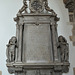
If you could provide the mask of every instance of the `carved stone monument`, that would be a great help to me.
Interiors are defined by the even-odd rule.
[[[16,75],[62,75],[62,73],[67,73],[69,70],[69,46],[66,39],[62,36],[59,36],[58,38],[57,27],[57,21],[59,21],[59,18],[58,18],[56,13],[48,6],[48,1],[46,0],[29,0],[29,4],[26,3],[28,3],[27,0],[23,0],[23,6],[19,11],[16,18],[14,18],[14,20],[17,24],[16,25],[16,36],[13,36],[9,41],[7,45],[6,56],[7,54],[7,64],[6,64],[8,68],[9,73],[14,73]],[[30,11],[30,12],[27,10],[28,8]]]

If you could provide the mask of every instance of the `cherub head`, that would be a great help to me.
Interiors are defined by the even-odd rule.
[[[58,37],[58,41],[61,42],[66,42],[67,44],[67,39],[66,41],[65,37],[63,37],[62,35]]]
[[[23,4],[26,5],[27,5],[27,4],[26,0],[23,0]]]
[[[17,38],[14,36],[9,40],[9,44],[13,44],[11,43],[15,44],[17,42]]]

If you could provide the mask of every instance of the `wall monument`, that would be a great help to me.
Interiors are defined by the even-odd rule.
[[[66,39],[62,35],[58,36],[57,29],[57,23],[59,20],[56,13],[55,14],[54,10],[49,7],[48,2],[47,0],[23,0],[23,5],[18,12],[16,18],[15,16],[14,20],[16,23],[16,36],[11,37],[7,45],[6,53],[7,57],[7,60],[6,60],[9,73],[11,74],[18,75],[62,75],[62,73],[67,73],[69,70],[69,64],[70,66],[69,59],[69,44],[68,44]]]

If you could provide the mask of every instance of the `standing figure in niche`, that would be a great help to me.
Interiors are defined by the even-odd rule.
[[[9,41],[8,46],[7,44],[7,49],[6,54],[7,52],[7,59],[8,57],[7,62],[14,62],[15,60],[15,55],[17,44],[17,40],[15,36],[13,36]]]
[[[20,9],[18,13],[20,13],[21,14],[24,10],[26,14],[27,12],[27,10],[28,6],[26,0],[23,0],[23,5],[21,9]]]
[[[58,40],[59,44],[58,42],[58,47],[60,50],[61,62],[68,62],[69,56],[69,46],[66,39],[62,36],[59,36]]]

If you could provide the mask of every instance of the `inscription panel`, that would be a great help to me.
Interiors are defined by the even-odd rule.
[[[50,37],[51,39],[50,35],[51,37],[50,32],[50,25],[46,24],[48,25],[40,24],[39,26],[33,25],[25,25],[24,28],[25,28],[24,35],[25,35],[24,38],[24,44],[25,58],[25,62],[28,63],[50,63],[51,61],[51,57],[50,57],[52,53],[51,52],[52,48],[50,47],[52,47],[51,45],[51,41]]]

